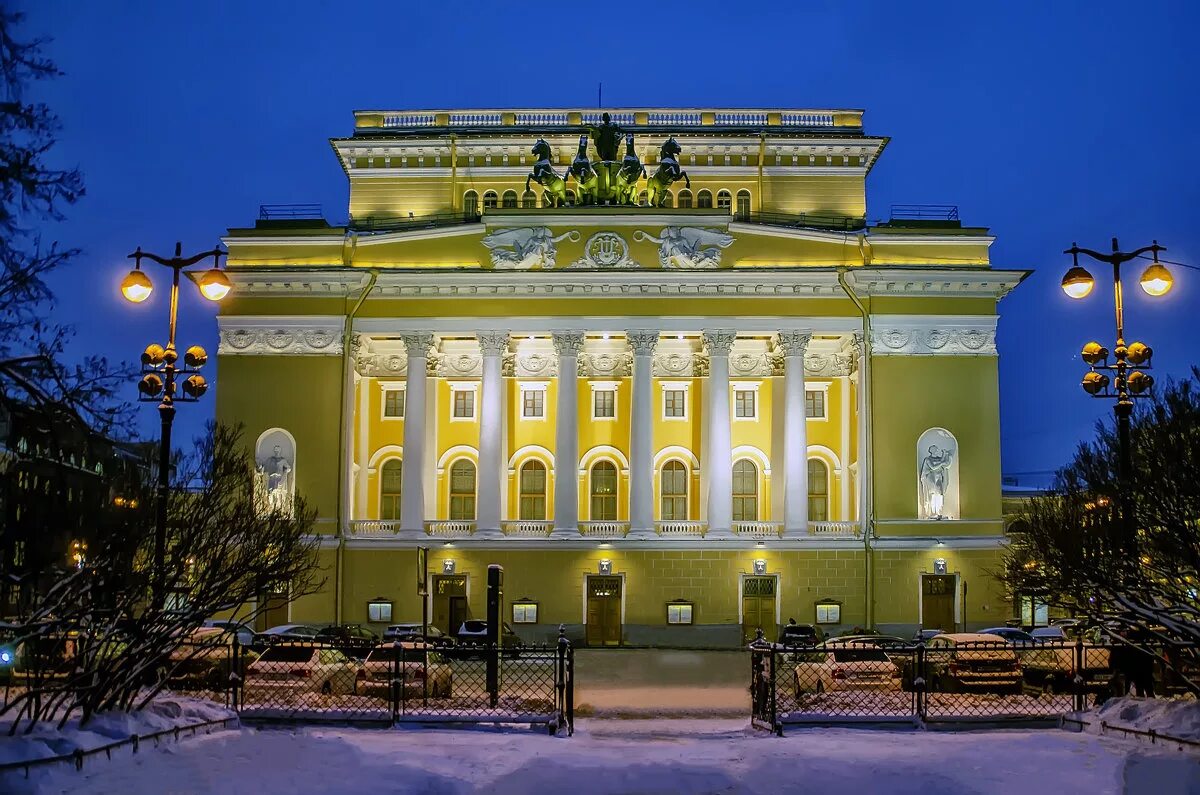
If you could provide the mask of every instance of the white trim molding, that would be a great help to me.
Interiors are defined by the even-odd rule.
[[[889,355],[941,356],[946,355],[971,356],[997,356],[996,339],[998,316],[879,315],[872,317],[871,352],[874,356]]]
[[[339,355],[343,354],[343,338],[344,322],[342,316],[283,316],[263,318],[228,316],[218,316],[219,341],[218,355]]]

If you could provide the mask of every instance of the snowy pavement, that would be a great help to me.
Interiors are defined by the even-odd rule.
[[[572,739],[521,729],[408,729],[380,730],[335,728],[229,730],[131,754],[117,753],[111,763],[99,758],[78,772],[66,767],[35,771],[30,779],[0,780],[0,791],[16,794],[85,793],[262,795],[424,793],[497,793],[566,792],[576,795],[599,793],[761,793],[804,792],[863,795],[867,793],[1053,795],[1124,793],[1132,795],[1171,795],[1200,792],[1200,766],[1195,755],[1152,748],[1131,741],[1063,731],[896,732],[846,729],[794,730],[784,739],[750,729],[746,720],[590,720],[581,720]]]

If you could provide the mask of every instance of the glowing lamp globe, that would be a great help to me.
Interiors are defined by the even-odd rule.
[[[1094,286],[1094,278],[1087,270],[1079,266],[1074,266],[1067,271],[1062,280],[1061,285],[1066,295],[1074,299],[1081,299],[1087,296],[1092,290]]]
[[[141,303],[149,297],[154,289],[152,283],[147,275],[138,269],[130,271],[121,284],[120,288],[123,295],[127,300],[133,303]]]
[[[1140,285],[1144,292],[1153,297],[1161,296],[1169,292],[1173,285],[1173,278],[1169,270],[1156,261],[1146,269],[1140,280]]]
[[[225,273],[215,267],[201,274],[197,281],[199,288],[204,297],[212,301],[221,301],[230,291],[232,286]]]

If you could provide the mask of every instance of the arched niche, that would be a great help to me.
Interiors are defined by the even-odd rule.
[[[916,450],[917,466],[917,514],[919,519],[960,519],[959,447],[955,436],[944,428],[935,427],[927,430],[919,437]]]
[[[271,428],[260,435],[255,446],[255,502],[259,514],[278,513],[291,517],[294,512],[296,449],[294,437],[287,431],[281,428]]]

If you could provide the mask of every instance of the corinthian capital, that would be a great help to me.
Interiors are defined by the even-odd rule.
[[[736,331],[724,329],[710,329],[702,331],[702,338],[709,356],[728,356],[736,339]]]
[[[554,331],[552,334],[552,343],[558,356],[578,356],[583,349],[585,340],[585,336],[583,332],[575,331]]]
[[[507,351],[509,343],[509,331],[481,331],[476,334],[479,345],[484,356],[498,356]]]
[[[778,346],[784,356],[803,356],[812,337],[810,333],[802,332],[798,330],[780,330],[778,333]]]
[[[659,331],[655,330],[641,330],[626,330],[626,339],[635,356],[652,354],[659,338]]]
[[[417,357],[422,358],[427,358],[434,346],[434,335],[430,332],[418,331],[420,332],[408,332],[401,335],[401,339],[405,346],[407,354],[409,358]]]

